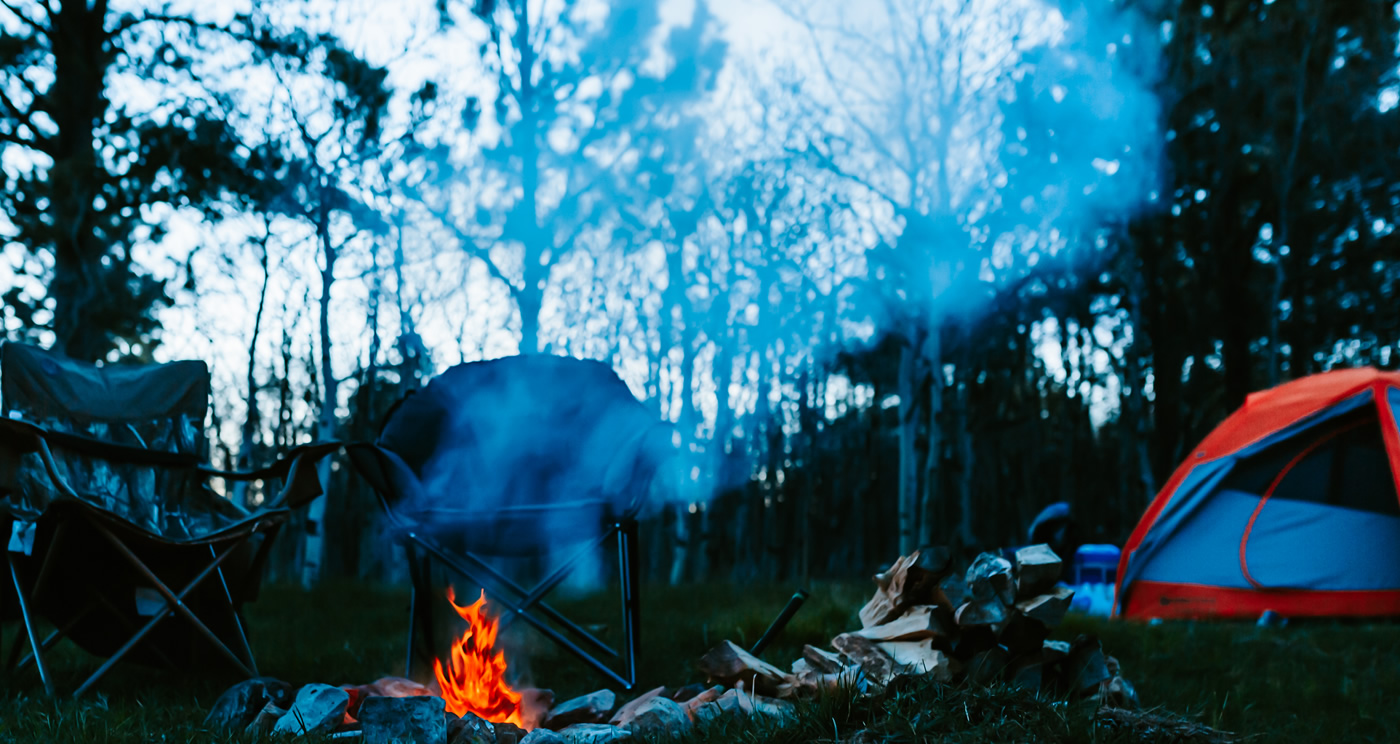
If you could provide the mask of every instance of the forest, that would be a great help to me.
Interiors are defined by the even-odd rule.
[[[894,0],[868,4],[810,0],[416,0],[397,3],[260,0],[238,3],[0,0],[0,197],[4,336],[102,364],[203,358],[215,374],[210,456],[223,467],[253,468],[311,439],[372,440],[393,403],[454,364],[527,352],[604,360],[680,435],[691,481],[659,501],[642,528],[648,580],[861,578],[921,545],[1016,546],[1041,507],[1068,502],[1087,541],[1119,544],[1189,449],[1254,391],[1341,366],[1396,369],[1400,136],[1400,15],[1394,3],[1250,0]],[[279,543],[273,577],[309,585],[334,577],[401,581],[403,570],[369,487],[339,460],[325,463],[326,490]],[[231,486],[224,496],[255,506],[261,490]]]

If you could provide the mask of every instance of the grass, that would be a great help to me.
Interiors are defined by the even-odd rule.
[[[1150,626],[1074,618],[1055,637],[1068,639],[1081,632],[1099,633],[1108,652],[1117,657],[1145,703],[1212,725],[1272,742],[1400,741],[1400,712],[1393,703],[1400,691],[1400,626],[1326,623],[1262,629],[1251,625],[1178,623]],[[1125,736],[1093,728],[1088,708],[1000,689],[976,690],[912,684],[880,698],[860,700],[838,695],[802,706],[798,722],[785,728],[718,726],[696,732],[689,742],[813,742],[847,740],[862,730],[868,742],[1121,741]],[[403,671],[407,594],[398,588],[337,585],[306,594],[292,587],[269,587],[247,614],[262,672],[292,682],[360,683]],[[232,742],[246,739],[201,727],[206,709],[231,680],[212,680],[119,666],[83,700],[45,698],[32,668],[0,679],[0,742]],[[786,603],[792,587],[713,585],[648,588],[642,593],[646,649],[640,670],[643,687],[700,682],[694,660],[722,639],[751,644]],[[824,645],[836,632],[858,626],[856,611],[867,596],[867,584],[814,585],[811,599],[764,657],[782,665],[797,655],[803,642]],[[604,686],[600,677],[545,643],[531,643],[522,682],[553,688],[560,700]],[[100,662],[62,643],[50,659],[60,685],[71,688]],[[588,622],[606,622],[606,597],[586,597],[558,602]],[[16,627],[5,627],[6,651]]]

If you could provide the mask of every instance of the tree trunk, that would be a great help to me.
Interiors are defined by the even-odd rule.
[[[54,161],[48,173],[55,186],[49,210],[55,229],[53,276],[46,291],[54,303],[52,324],[56,349],[74,359],[93,362],[107,353],[111,343],[106,331],[111,325],[103,313],[112,310],[112,299],[101,296],[106,285],[102,260],[108,248],[94,233],[93,203],[100,180],[96,175],[99,168],[93,131],[103,120],[108,104],[105,94],[105,75],[111,60],[105,27],[107,1],[64,3],[51,18],[48,36],[54,59],[54,79],[44,103],[36,103],[35,110],[43,110],[57,130],[45,152]]]
[[[540,314],[543,302],[544,286],[549,277],[555,247],[550,226],[540,222],[539,204],[541,141],[546,134],[540,128],[542,119],[536,110],[537,98],[533,70],[536,54],[531,37],[531,25],[529,17],[529,3],[521,2],[516,12],[517,27],[513,41],[520,55],[519,91],[522,120],[517,126],[520,131],[522,202],[518,207],[521,217],[520,224],[529,226],[523,238],[522,286],[515,294],[521,318],[520,353],[536,353],[542,351],[540,335]]]
[[[322,251],[324,265],[321,272],[321,292],[319,300],[319,371],[323,392],[318,421],[317,438],[322,441],[334,440],[336,433],[336,409],[338,402],[338,382],[333,374],[329,316],[337,250],[332,241],[329,228],[329,200],[323,192],[318,209],[317,235]],[[305,529],[305,549],[302,568],[302,586],[311,589],[320,579],[325,550],[324,542],[326,502],[326,495],[322,494],[311,502],[307,510]],[[322,487],[329,487],[331,458],[323,458],[317,466]],[[330,185],[322,183],[322,189],[328,189]]]
[[[939,495],[943,486],[943,451],[941,418],[943,410],[944,375],[939,324],[935,320],[925,338],[922,351],[922,362],[926,365],[929,382],[928,410],[926,418],[926,436],[925,475],[919,508],[919,545],[928,545],[939,541],[936,535],[940,514]]]
[[[959,385],[955,379],[956,386],[953,399],[956,406],[956,414],[952,417],[956,428],[951,434],[954,439],[957,456],[956,480],[959,505],[959,519],[956,535],[963,546],[978,545],[974,530],[974,477],[976,470],[976,452],[970,427],[969,394],[970,381],[964,379]]]
[[[262,282],[251,336],[248,346],[248,359],[245,377],[245,399],[247,408],[242,427],[240,447],[236,468],[247,470],[253,468],[252,458],[260,425],[260,414],[257,401],[258,387],[256,376],[256,353],[270,280],[269,242],[270,234],[266,229],[259,242],[261,250],[260,263]],[[251,510],[257,505],[249,503],[248,481],[239,481],[235,484],[234,501]]]
[[[918,529],[917,518],[919,483],[917,468],[917,436],[918,414],[916,382],[919,367],[917,340],[911,333],[905,344],[901,345],[897,385],[899,424],[898,434],[899,454],[898,511],[897,515],[898,547],[901,555],[907,555],[917,548]]]

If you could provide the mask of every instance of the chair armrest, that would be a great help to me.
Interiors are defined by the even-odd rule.
[[[285,477],[299,458],[307,457],[313,460],[318,460],[343,446],[338,442],[329,441],[327,442],[317,442],[293,448],[271,465],[251,470],[225,470],[203,465],[198,466],[199,473],[207,476],[239,481],[257,481]]]
[[[93,458],[172,469],[193,468],[198,466],[198,458],[193,455],[154,450],[114,443],[91,437],[48,429],[35,424],[10,418],[0,418],[0,443],[26,453],[40,450],[40,442]]]
[[[36,453],[40,456],[48,476],[53,485],[68,497],[77,499],[77,494],[67,482],[58,469],[47,441],[47,435],[52,433],[39,426],[28,422],[2,417],[0,421],[0,469],[8,474],[17,463],[18,456]]]
[[[44,435],[44,430],[36,425],[21,420],[4,417],[0,417],[0,447],[22,454],[26,454],[38,451]]]
[[[299,446],[290,451],[276,463],[266,468],[241,474],[256,476],[250,479],[274,477],[283,477],[283,486],[280,492],[270,500],[264,508],[283,507],[293,509],[303,506],[322,494],[324,490],[316,466],[320,460],[342,448],[341,442],[328,441]]]

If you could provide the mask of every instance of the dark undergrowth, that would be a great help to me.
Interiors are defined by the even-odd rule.
[[[1099,634],[1147,705],[1265,742],[1400,741],[1400,627],[1389,624],[1296,624],[1282,628],[1257,628],[1251,625],[1174,623],[1152,626],[1074,618],[1054,636],[1069,639],[1084,631]],[[797,720],[782,727],[729,723],[699,728],[685,742],[852,742],[870,742],[1072,742],[1169,741],[1137,738],[1093,724],[1093,708],[1004,689],[977,690],[911,683],[875,699],[838,695],[800,706]],[[295,683],[355,684],[403,672],[408,593],[402,589],[341,584],[306,593],[291,587],[270,587],[246,612],[262,673]],[[0,742],[235,742],[247,738],[203,729],[204,712],[231,680],[119,666],[82,699],[47,699],[32,668],[0,675]],[[646,649],[639,668],[642,688],[699,682],[694,660],[722,639],[751,645],[786,602],[793,587],[714,585],[646,588],[643,608]],[[825,645],[835,633],[858,626],[856,612],[869,590],[866,583],[814,585],[810,601],[763,657],[785,667],[805,643]],[[537,639],[520,641],[511,647],[524,684],[553,688],[559,700],[608,685],[582,664]],[[49,654],[59,688],[72,689],[101,662],[63,642]],[[586,624],[616,626],[608,596],[561,599],[555,604]],[[7,654],[18,626],[6,624],[3,651]]]

